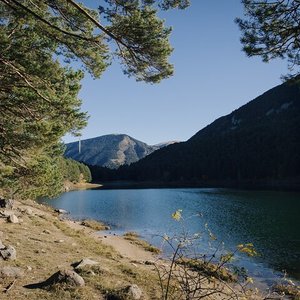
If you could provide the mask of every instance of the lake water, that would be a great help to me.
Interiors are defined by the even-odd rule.
[[[81,219],[90,218],[103,221],[111,226],[113,232],[120,234],[130,230],[136,232],[159,247],[162,239],[157,236],[166,234],[170,236],[182,233],[182,224],[172,219],[171,214],[178,209],[182,209],[183,222],[186,230],[192,235],[198,232],[203,232],[206,223],[217,239],[216,243],[223,241],[227,250],[234,250],[237,244],[246,243],[253,243],[260,256],[251,259],[239,253],[234,263],[240,266],[245,266],[251,275],[265,282],[272,281],[274,277],[281,276],[283,269],[287,271],[292,278],[300,279],[300,193],[260,191],[246,191],[223,189],[141,189],[133,190],[128,189],[124,190],[88,190],[65,193],[58,198],[49,200],[45,199],[40,201],[56,208],[61,208],[70,212],[70,216],[75,219]],[[208,245],[208,240],[202,239],[203,248],[198,251],[212,251]]]

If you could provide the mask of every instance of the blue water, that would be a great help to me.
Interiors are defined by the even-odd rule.
[[[75,191],[66,193],[55,199],[40,201],[57,208],[61,208],[70,212],[70,216],[75,219],[81,219],[90,218],[103,221],[112,227],[113,232],[122,233],[128,231],[136,231],[146,239],[160,247],[162,239],[158,237],[166,234],[170,236],[181,235],[184,229],[191,236],[195,233],[202,232],[201,247],[196,250],[207,253],[212,252],[214,247],[223,241],[227,250],[234,251],[237,244],[252,242],[260,256],[249,258],[245,255],[238,254],[234,263],[240,266],[245,266],[251,275],[268,281],[282,275],[282,271],[286,270],[291,277],[300,279],[300,193],[257,191],[246,191],[223,189],[146,189],[126,190],[95,190]],[[182,209],[183,222],[177,222],[170,216],[176,209]],[[213,242],[206,238],[205,223],[218,239]]]

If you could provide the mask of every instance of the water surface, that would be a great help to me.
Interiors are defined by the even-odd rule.
[[[41,200],[57,208],[61,208],[69,211],[72,218],[79,219],[91,218],[103,221],[111,226],[114,231],[118,233],[129,231],[135,231],[139,233],[145,238],[159,246],[162,241],[156,236],[166,234],[170,236],[181,233],[182,226],[171,218],[171,214],[178,209],[182,209],[182,213],[185,220],[185,228],[191,235],[197,232],[202,232],[206,223],[219,241],[224,241],[227,249],[234,250],[237,244],[250,242],[254,244],[260,255],[252,259],[242,255],[238,255],[235,263],[246,267],[252,276],[266,280],[282,275],[281,271],[286,270],[293,278],[300,279],[300,193],[257,191],[246,191],[223,189],[147,189],[127,190],[95,190],[75,191],[66,193],[55,199],[49,200],[45,199]],[[204,247],[203,251],[209,251],[208,246],[203,242]],[[199,213],[202,217],[197,216]]]

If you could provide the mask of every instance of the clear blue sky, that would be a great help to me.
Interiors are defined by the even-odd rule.
[[[277,61],[267,64],[262,62],[260,58],[249,58],[241,51],[240,34],[238,27],[234,22],[235,17],[243,15],[243,9],[239,0],[191,0],[192,4],[190,8],[184,11],[173,10],[162,14],[168,25],[174,27],[171,39],[172,46],[175,48],[170,60],[175,66],[175,76],[156,85],[150,85],[136,81],[123,75],[121,67],[116,63],[109,67],[100,79],[94,80],[87,75],[82,82],[82,89],[80,95],[83,101],[82,111],[88,111],[90,117],[88,125],[82,132],[82,139],[113,133],[125,133],[135,138],[150,144],[173,140],[185,141],[201,129],[219,117],[227,114],[253,99],[269,89],[281,83],[280,76],[288,71],[284,61]],[[96,7],[102,1],[96,0],[85,0],[86,5]],[[77,139],[68,135],[63,141],[70,142]]]

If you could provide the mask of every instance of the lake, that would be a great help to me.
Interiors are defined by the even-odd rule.
[[[290,277],[300,280],[300,193],[263,191],[248,191],[225,189],[197,189],[185,188],[183,189],[89,190],[68,192],[55,199],[43,199],[39,201],[57,208],[61,208],[70,212],[70,217],[76,219],[83,219],[90,218],[102,221],[110,225],[112,229],[111,232],[121,234],[127,231],[135,231],[155,245],[160,246],[162,240],[159,236],[166,234],[169,236],[180,235],[183,229],[182,224],[191,237],[194,233],[203,232],[206,224],[217,239],[214,243],[224,242],[226,249],[233,251],[239,243],[253,243],[259,255],[250,259],[246,255],[238,254],[234,263],[240,266],[245,266],[251,275],[265,282],[271,282],[276,278],[282,276],[282,271],[286,270]],[[202,246],[197,250],[205,252],[212,251],[210,241],[203,234]],[[178,209],[182,209],[183,222],[177,222],[170,216]]]

